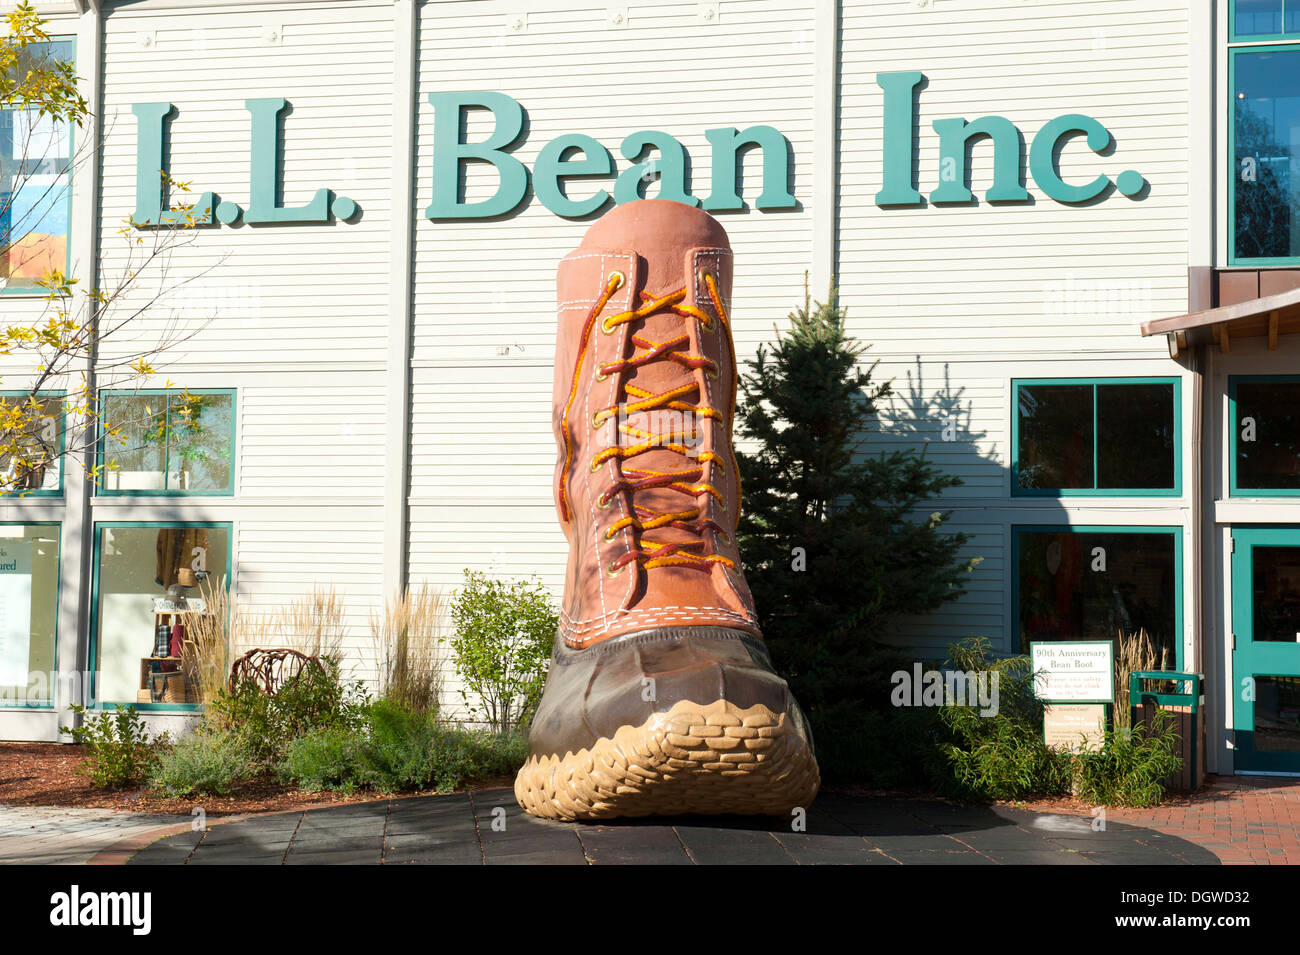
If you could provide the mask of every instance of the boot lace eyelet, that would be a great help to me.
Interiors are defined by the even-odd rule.
[[[710,270],[706,268],[701,268],[698,273],[698,282],[708,288],[710,278],[716,285],[717,281],[716,275]],[[714,317],[705,313],[707,317],[703,324],[704,329],[709,332],[713,332],[716,328],[717,322]]]
[[[620,566],[616,567],[612,562],[606,569],[606,576],[612,578],[617,577],[627,565]]]
[[[594,459],[591,464],[590,469],[592,473],[596,473],[600,471],[603,466],[604,462],[598,461]]]

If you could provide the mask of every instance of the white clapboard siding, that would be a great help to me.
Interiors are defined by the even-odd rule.
[[[763,213],[751,208],[761,186],[757,151],[745,159],[744,212],[719,215],[737,253],[732,322],[740,350],[747,355],[802,298],[803,273],[811,267],[813,72],[812,2],[730,2],[716,23],[705,23],[694,2],[631,6],[626,26],[614,26],[606,8],[549,2],[528,5],[526,29],[510,29],[519,6],[496,3],[427,3],[421,6],[414,293],[410,560],[412,577],[454,584],[464,567],[497,568],[509,576],[536,574],[559,592],[567,547],[555,521],[551,487],[556,453],[551,423],[556,263],[579,242],[590,223],[557,217],[528,192],[527,205],[499,220],[431,221],[423,217],[432,193],[433,110],[427,95],[438,91],[495,90],[521,102],[528,116],[528,139],[512,153],[530,167],[542,145],[562,133],[586,133],[612,152],[617,173],[631,165],[617,153],[623,137],[638,129],[657,129],[676,137],[690,154],[690,191],[701,197],[709,195],[711,165],[706,128],[763,124],[777,127],[793,146],[793,190],[801,208]],[[496,187],[491,169],[470,167],[465,198],[482,199]],[[485,138],[491,119],[475,110],[468,122],[468,141]],[[574,184],[572,194],[613,186],[613,179]]]
[[[877,354],[929,354],[938,340],[947,354],[1001,350],[1009,356],[1104,349],[1140,354],[1163,354],[1164,342],[1140,339],[1139,322],[1182,311],[1186,304],[1188,193],[1188,8],[1186,3],[1094,0],[1088,4],[984,0],[922,5],[848,0],[843,4],[841,112],[839,273],[845,302],[851,306],[853,330],[874,343]],[[1028,144],[1046,121],[1064,113],[1088,113],[1113,132],[1114,154],[1096,157],[1077,137],[1062,153],[1061,176],[1072,183],[1135,168],[1150,182],[1149,195],[1136,200],[1114,193],[1090,206],[1069,206],[1047,198],[1029,178],[1033,204],[991,206],[981,197],[991,180],[991,144],[985,139],[971,149],[973,206],[880,209],[873,202],[881,181],[883,92],[876,83],[876,73],[920,70],[929,80],[920,94],[917,189],[925,196],[938,184],[938,139],[930,124],[938,118],[1002,115],[1018,125]]]
[[[182,279],[194,282],[138,322],[146,337],[171,318],[196,334],[171,356],[177,368],[223,362],[281,368],[322,362],[352,364],[383,361],[386,345],[389,268],[393,28],[391,4],[326,2],[273,8],[214,7],[162,15],[125,6],[111,7],[104,29],[104,109],[106,132],[102,177],[102,282],[109,285],[129,268],[118,227],[134,208],[136,131],[133,103],[170,101],[178,108],[170,129],[171,176],[192,184],[192,198],[207,189],[247,209],[249,189],[249,98],[284,97],[293,106],[284,123],[282,205],[302,205],[322,186],[354,199],[362,210],[355,221],[305,225],[217,226],[196,230],[194,243],[177,252],[163,281],[169,289]],[[273,43],[266,36],[272,26],[281,32]]]
[[[369,624],[371,614],[382,609],[382,534],[377,509],[373,519],[326,517],[319,510],[289,507],[266,513],[249,513],[238,522],[239,549],[236,600],[239,608],[250,615],[272,615],[298,601],[308,600],[316,588],[332,588],[343,605],[345,631],[342,643],[343,672],[351,678],[372,680],[374,651]]]
[[[242,433],[239,488],[242,499],[261,497],[356,497],[374,501],[381,498],[385,468],[383,395],[375,374],[334,372],[328,376],[248,376],[246,386],[240,390]]]

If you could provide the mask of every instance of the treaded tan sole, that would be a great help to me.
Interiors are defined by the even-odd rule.
[[[622,726],[611,739],[601,738],[593,747],[563,756],[530,757],[516,777],[515,794],[520,805],[531,815],[552,819],[579,820],[677,814],[745,814],[788,815],[793,808],[809,806],[818,791],[820,779],[816,761],[806,740],[785,718],[760,704],[744,709],[720,699],[705,705],[684,700],[640,727]]]

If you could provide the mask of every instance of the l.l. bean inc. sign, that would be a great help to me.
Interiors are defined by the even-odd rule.
[[[795,209],[799,205],[789,185],[792,150],[786,137],[772,126],[718,127],[703,131],[711,151],[710,193],[702,199],[690,193],[688,151],[675,136],[660,130],[636,130],[622,139],[619,152],[631,164],[619,172],[607,147],[583,133],[566,133],[542,145],[530,170],[514,153],[526,142],[524,109],[520,102],[501,92],[438,92],[427,96],[433,109],[432,198],[424,213],[432,220],[478,219],[508,215],[526,202],[529,184],[544,207],[560,216],[577,218],[594,214],[611,201],[620,204],[643,196],[648,183],[658,179],[657,196],[719,212],[744,210],[737,171],[745,153],[757,147],[761,157],[761,188],[752,205],[759,210]],[[284,156],[280,117],[290,106],[282,97],[245,100],[250,119],[249,201],[247,209],[204,191],[188,211],[164,209],[167,164],[164,147],[176,109],[171,103],[144,103],[133,106],[138,131],[135,223],[142,225],[169,224],[191,217],[198,224],[322,223],[356,216],[357,203],[322,186],[304,206],[281,206],[276,174]],[[1033,200],[1022,178],[1022,132],[1005,116],[985,116],[969,122],[962,118],[936,119],[930,124],[938,137],[939,181],[928,197],[930,204],[968,204],[975,199],[966,182],[972,143],[989,138],[993,148],[993,177],[984,200],[996,203],[1026,203]],[[1112,186],[1123,195],[1137,198],[1146,188],[1146,179],[1133,169],[1120,172],[1114,180],[1103,174],[1086,183],[1067,183],[1059,173],[1059,154],[1070,139],[1081,135],[1091,152],[1106,155],[1113,137],[1100,121],[1078,112],[1050,119],[1031,139],[1027,166],[1035,184],[1048,197],[1062,203],[1086,203],[1102,198]],[[879,207],[920,206],[925,202],[913,179],[919,142],[913,134],[923,73],[911,71],[877,74],[876,81],[883,92],[881,187],[873,199]],[[489,165],[496,180],[492,195],[470,201],[464,196],[469,164]],[[492,132],[483,140],[468,142],[465,118],[474,109],[491,113]],[[613,179],[612,188],[591,188],[597,181]],[[589,182],[587,195],[575,196],[582,182]]]

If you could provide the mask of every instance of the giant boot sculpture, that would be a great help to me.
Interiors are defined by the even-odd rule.
[[[535,816],[574,819],[690,813],[782,813],[810,803],[819,788],[819,774],[806,721],[784,681],[770,669],[734,537],[741,498],[731,434],[737,373],[728,315],[733,258],[725,231],[712,216],[684,204],[654,198],[621,205],[590,226],[581,245],[559,264],[554,426],[560,453],[555,482],[557,507],[570,547],[561,619],[546,687],[530,732],[530,757],[516,779],[519,804]]]

